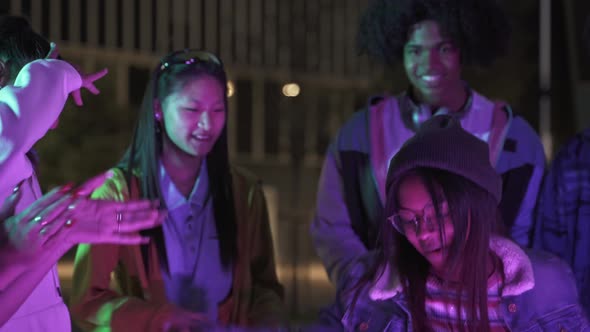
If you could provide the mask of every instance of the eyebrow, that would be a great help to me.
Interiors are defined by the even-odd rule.
[[[187,101],[194,103],[198,106],[200,106],[203,104],[197,99],[191,98]],[[218,100],[220,101],[216,101],[212,103],[210,104],[212,105],[222,105],[224,104],[223,100]]]
[[[407,42],[405,46],[405,48],[421,48],[429,46],[429,45],[414,43],[416,42]],[[453,41],[450,39],[445,39],[438,42],[431,46],[432,47],[436,47],[444,44],[448,44],[455,45]]]

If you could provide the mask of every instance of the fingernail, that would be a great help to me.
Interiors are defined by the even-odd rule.
[[[20,189],[21,185],[26,181],[24,180],[22,180],[14,187],[13,192],[13,193],[17,193]]]
[[[75,185],[71,182],[69,183],[68,183],[61,188],[59,189],[59,193],[66,193],[70,191],[73,187]]]
[[[77,188],[73,191],[72,196],[73,194],[73,198],[78,198],[82,196],[86,196],[88,195],[84,195],[81,193],[85,190],[82,188]]]

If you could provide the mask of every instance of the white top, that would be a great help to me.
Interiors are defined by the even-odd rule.
[[[27,179],[21,188],[22,195],[16,210],[18,214],[42,195],[33,167],[26,154],[38,140],[42,138],[59,116],[70,92],[80,88],[82,83],[79,73],[66,62],[58,60],[37,60],[28,64],[19,72],[14,85],[5,87],[0,90],[0,202],[4,201],[21,180]],[[68,311],[59,292],[59,279],[55,265],[42,280],[13,316],[0,328],[0,332],[17,331],[43,332],[50,331],[71,331],[71,324]]]

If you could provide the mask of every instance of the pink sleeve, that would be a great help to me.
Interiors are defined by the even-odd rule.
[[[82,83],[81,78],[77,70],[65,61],[41,59],[31,62],[22,68],[15,81],[14,85],[4,87],[0,91],[0,193],[5,193],[21,180],[31,175],[32,168],[25,155],[38,140],[42,138],[58,118],[64,106],[70,92],[80,88]]]

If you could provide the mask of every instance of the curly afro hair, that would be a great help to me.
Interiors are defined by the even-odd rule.
[[[484,66],[490,65],[498,56],[503,55],[508,46],[510,31],[508,18],[496,0],[373,0],[361,17],[357,40],[357,47],[360,54],[366,54],[380,61],[393,66],[403,59],[403,49],[409,35],[410,28],[417,23],[426,20],[435,20],[460,49],[463,63]]]

